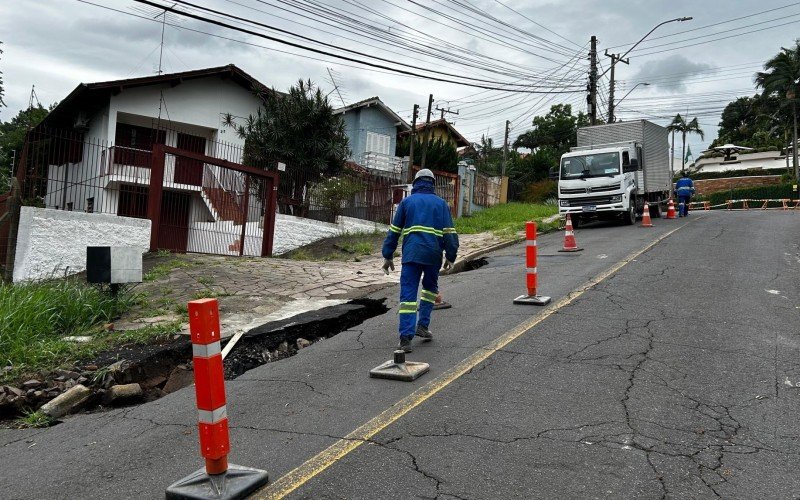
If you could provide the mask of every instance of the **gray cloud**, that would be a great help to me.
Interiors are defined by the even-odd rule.
[[[647,82],[651,83],[651,87],[673,92],[681,92],[687,89],[686,80],[714,68],[712,65],[704,63],[695,63],[691,61],[684,56],[676,54],[665,58],[646,62],[642,66],[632,79],[632,85],[639,82]]]

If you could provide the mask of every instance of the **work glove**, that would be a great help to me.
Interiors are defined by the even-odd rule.
[[[443,267],[444,272],[445,271],[448,271],[452,269],[454,263],[448,260],[445,260]]]
[[[389,276],[389,270],[394,271],[395,269],[393,262],[391,259],[384,259],[384,264],[383,262],[382,268],[385,274]]]

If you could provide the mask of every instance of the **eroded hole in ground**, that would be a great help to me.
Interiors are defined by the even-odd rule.
[[[58,370],[41,383],[48,386],[56,379],[58,389],[31,392],[31,398],[20,399],[0,412],[0,422],[16,426],[13,419],[39,408],[48,401],[80,384],[90,389],[92,394],[85,401],[69,409],[68,413],[100,411],[115,407],[135,405],[154,400],[192,384],[194,380],[192,369],[192,347],[187,335],[158,345],[131,346],[107,352],[91,362],[75,366],[73,370]],[[331,338],[389,310],[384,299],[357,299],[345,303],[299,314],[291,318],[266,324],[243,335],[224,361],[225,380],[234,379],[249,370],[265,364],[293,356],[300,350],[321,340]],[[230,339],[225,339],[222,344],[223,348]]]
[[[482,257],[468,261],[465,263],[463,271],[469,271],[477,269],[484,266],[488,264],[488,261],[486,257]]]

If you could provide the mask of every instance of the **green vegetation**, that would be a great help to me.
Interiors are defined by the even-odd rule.
[[[96,288],[78,281],[70,279],[16,284],[0,284],[0,366],[10,366],[12,370],[1,373],[0,382],[12,380],[24,373],[54,368],[80,359],[84,359],[119,344],[149,342],[179,330],[179,325],[167,325],[149,326],[140,330],[121,332],[108,332],[102,326],[112,321],[139,300],[135,295],[122,294],[116,301]],[[77,343],[66,341],[65,336],[90,335],[93,341],[86,343]]]
[[[454,144],[441,138],[435,138],[431,137],[429,141],[428,148],[426,154],[426,168],[436,170],[457,173],[458,169],[457,164],[459,159],[457,150]],[[422,156],[424,141],[424,133],[419,132],[415,134],[414,149],[414,165],[421,165]],[[410,152],[410,137],[406,136],[398,141],[396,151],[396,155],[402,157],[408,156]]]
[[[559,213],[556,205],[552,205],[517,203],[509,203],[496,206],[476,213],[472,216],[459,218],[455,222],[456,231],[460,234],[473,234],[488,231],[498,234],[510,236],[517,232],[524,230],[526,221],[535,220],[538,224],[543,219]],[[540,225],[542,230],[549,229],[549,226]]]
[[[692,173],[688,176],[694,181],[701,180],[725,178],[733,178],[755,176],[780,175],[785,175],[785,170],[774,169],[768,170],[757,168],[756,169],[725,171],[716,171]],[[676,181],[682,177],[681,172],[677,171],[672,181]]]
[[[25,411],[22,416],[17,421],[17,426],[25,428],[41,428],[48,427],[53,423],[53,419],[48,415],[40,411]]]
[[[713,205],[724,204],[727,200],[734,199],[789,199],[793,198],[792,188],[792,184],[776,185],[742,188],[718,192],[705,196],[697,196],[691,201],[709,201]],[[772,206],[780,206],[780,204],[775,204]]]
[[[169,275],[173,270],[178,269],[190,268],[195,265],[191,262],[177,258],[172,259],[161,263],[152,268],[149,272],[145,274],[143,278],[145,282],[155,281]]]

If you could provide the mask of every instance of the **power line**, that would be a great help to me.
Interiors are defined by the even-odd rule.
[[[414,66],[400,62],[368,54],[363,52],[342,47],[324,42],[280,28],[244,18],[192,3],[185,0],[171,0],[176,3],[228,18],[247,23],[283,34],[292,36],[306,41],[352,54],[406,67],[414,68]],[[317,49],[302,46],[291,42],[230,25],[222,22],[200,16],[187,12],[175,10],[164,6],[165,9],[169,8],[176,13],[186,15],[195,19],[225,27],[242,31],[247,33],[294,46],[323,53]],[[434,70],[425,70],[431,73],[485,83],[506,85],[502,82],[482,79]],[[510,84],[516,86],[530,88],[537,88],[537,85],[528,85]],[[150,5],[157,5],[147,0],[133,0]]]
[[[340,59],[405,75],[418,77],[430,80],[492,90],[503,90],[509,92],[549,94],[567,94],[581,92],[580,90],[570,91],[544,91],[502,88],[447,79],[438,77],[430,76],[357,59],[339,54],[335,54],[282,39],[247,29],[238,27],[216,20],[157,4],[148,0],[133,0],[133,1],[169,10],[174,13],[195,19],[200,21],[240,32],[304,50]],[[497,82],[496,85],[506,85],[502,82]],[[77,0],[88,3],[84,0]]]

